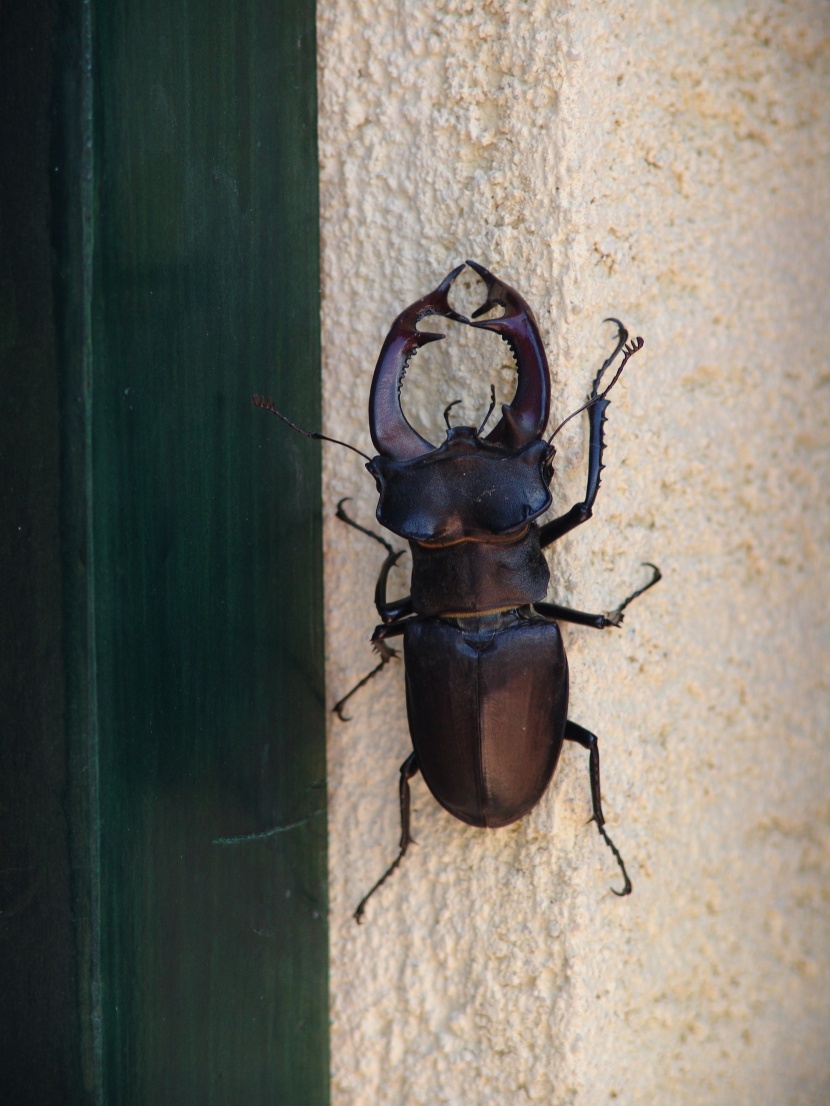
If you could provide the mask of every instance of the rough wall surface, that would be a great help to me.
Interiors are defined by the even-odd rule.
[[[814,1106],[830,1100],[830,830],[828,550],[830,145],[830,8],[820,0],[684,3],[319,0],[325,430],[371,453],[365,410],[374,362],[392,318],[466,256],[479,260],[519,288],[536,310],[553,370],[554,420],[577,407],[613,335],[603,318],[618,315],[647,341],[612,395],[604,479],[594,520],[554,548],[551,599],[584,609],[607,610],[644,578],[643,560],[661,565],[664,583],[633,605],[621,630],[564,629],[572,670],[572,717],[600,734],[607,824],[628,862],[635,893],[617,900],[618,871],[591,824],[586,754],[566,747],[553,786],[532,815],[506,830],[478,832],[445,815],[418,779],[413,785],[415,846],[356,927],[350,912],[396,853],[398,767],[409,751],[401,664],[395,663],[351,700],[351,723],[331,722],[330,760],[333,1101],[336,1106],[502,1106],[506,1103]],[[326,463],[329,696],[334,700],[372,666],[373,590],[382,550],[333,519],[335,501],[351,495],[354,517],[371,526],[377,496],[359,458],[330,445]],[[420,430],[441,441],[442,408],[461,395],[457,421],[475,422],[485,410],[491,380],[508,400],[514,375],[497,338],[449,325],[449,338],[419,353],[404,383],[405,407]],[[561,433],[553,491],[560,511],[579,498],[585,482],[585,416]],[[456,297],[469,310],[482,290],[472,276]]]

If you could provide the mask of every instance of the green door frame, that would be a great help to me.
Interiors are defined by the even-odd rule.
[[[40,213],[53,242],[55,417],[42,434],[61,437],[52,483],[59,527],[61,609],[46,633],[64,660],[64,723],[45,738],[67,758],[62,794],[64,939],[75,925],[67,977],[75,989],[77,1008],[64,1021],[63,1102],[196,1106],[279,1103],[321,1106],[329,1101],[326,846],[320,459],[314,444],[278,433],[277,423],[250,406],[251,392],[268,392],[303,425],[320,421],[319,264],[316,126],[315,5],[309,0],[225,0],[173,4],[160,0],[32,0],[52,30],[48,208]],[[23,1020],[45,1005],[32,993]],[[49,887],[61,863],[41,875]]]

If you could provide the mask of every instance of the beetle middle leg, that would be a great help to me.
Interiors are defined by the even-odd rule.
[[[386,644],[386,638],[403,635],[406,624],[405,620],[391,625],[383,625],[376,627],[371,639],[372,647],[381,658],[378,664],[351,688],[349,692],[334,704],[332,711],[337,714],[341,721],[346,722],[352,720],[343,714],[342,710],[348,700],[384,668],[389,661],[398,657],[397,650]]]
[[[343,721],[350,721],[342,712],[345,704],[355,693],[372,679],[393,659],[397,657],[397,651],[385,643],[385,638],[403,633],[403,624],[398,631],[394,625],[413,614],[411,596],[388,602],[386,593],[389,573],[405,550],[396,550],[381,536],[355,522],[344,510],[343,504],[348,501],[345,497],[337,504],[336,517],[350,526],[381,544],[387,550],[387,555],[381,567],[375,591],[375,606],[384,625],[376,629],[372,636],[372,646],[380,658],[379,663],[355,684],[331,709]]]
[[[634,600],[643,594],[662,579],[662,574],[657,566],[649,562],[643,564],[653,570],[652,579],[631,594],[611,611],[601,614],[594,614],[544,602],[538,602],[533,605],[535,610],[546,618],[599,629],[618,627],[622,624],[625,608]]]
[[[619,891],[612,888],[613,893],[621,897],[631,893],[632,885],[623,860],[617,848],[604,829],[605,819],[602,811],[600,781],[600,760],[597,736],[569,719],[565,726],[564,739],[576,743],[589,750],[589,768],[593,813],[593,819],[596,823],[599,833],[616,858],[625,881],[623,890]]]
[[[399,866],[410,844],[414,843],[410,830],[410,795],[409,780],[420,770],[414,751],[403,763],[400,770],[399,794],[401,826],[400,850],[396,859],[362,899],[355,910],[353,917],[358,924],[362,922],[366,904],[369,899]]]

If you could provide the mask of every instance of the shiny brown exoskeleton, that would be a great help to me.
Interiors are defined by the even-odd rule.
[[[620,866],[625,881],[621,896],[632,889],[622,858],[605,830],[601,804],[598,743],[595,735],[568,719],[568,667],[557,620],[600,628],[620,625],[624,608],[661,577],[654,565],[652,579],[608,614],[591,614],[545,603],[550,571],[542,550],[591,517],[600,482],[607,395],[629,358],[643,346],[618,322],[617,346],[596,375],[587,407],[590,430],[588,478],[585,498],[563,515],[540,525],[537,520],[550,508],[555,432],[545,439],[550,403],[550,375],[537,323],[524,298],[480,265],[467,262],[484,281],[488,297],[470,321],[450,308],[447,295],[463,264],[449,274],[437,289],[399,314],[385,341],[374,373],[369,404],[370,431],[377,453],[366,466],[379,488],[378,522],[408,542],[412,558],[411,595],[389,602],[386,595],[388,574],[403,552],[356,523],[338,506],[339,517],[388,549],[374,597],[381,623],[371,638],[381,661],[335,708],[340,717],[346,700],[397,654],[386,642],[403,635],[407,708],[413,751],[401,767],[400,798],[402,829],[399,856],[357,907],[355,918],[360,922],[368,899],[399,865],[410,844],[409,781],[419,769],[436,800],[452,815],[476,827],[498,828],[520,819],[539,802],[551,779],[565,739],[588,748],[594,821]],[[514,354],[518,373],[516,394],[491,432],[482,434],[494,405],[480,427],[450,426],[447,412],[447,439],[437,448],[411,428],[400,405],[400,389],[408,362],[420,347],[445,335],[418,330],[418,323],[432,314],[500,334]],[[610,383],[600,392],[601,378],[620,352],[623,357]],[[277,413],[271,402],[254,397],[254,402]],[[499,306],[502,316],[481,319]]]

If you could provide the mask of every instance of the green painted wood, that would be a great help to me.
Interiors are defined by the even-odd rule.
[[[11,1106],[39,1106],[82,1102],[81,1045],[70,824],[66,802],[70,772],[65,722],[61,538],[60,365],[53,266],[55,147],[52,120],[57,87],[57,69],[53,46],[58,36],[57,4],[49,0],[3,5],[0,26],[0,387],[3,408],[0,451],[0,799],[0,1101]]]
[[[250,392],[270,392],[301,424],[319,424],[318,234],[314,6],[309,0],[215,0],[199,4],[161,0],[93,0],[91,240],[88,490],[91,514],[87,596],[94,615],[87,644],[95,690],[85,740],[97,763],[90,807],[99,829],[98,883],[89,896],[99,915],[90,954],[93,1006],[100,978],[100,1033],[91,1037],[103,1101],[154,1106],[314,1105],[328,1102],[325,762],[322,660],[319,450],[250,406]],[[291,825],[296,827],[259,840],[223,843],[228,838]]]

